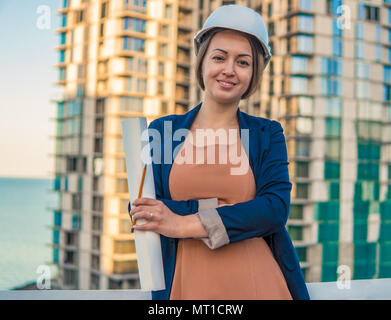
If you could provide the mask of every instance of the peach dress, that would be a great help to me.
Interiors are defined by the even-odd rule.
[[[170,296],[170,300],[206,299],[204,300],[239,299],[259,300],[264,299],[292,299],[283,275],[268,245],[262,237],[255,237],[228,244],[216,249],[210,249],[201,239],[179,239],[178,244],[174,276]],[[202,145],[188,135],[172,166],[169,178],[169,188],[173,200],[180,200],[218,198],[218,206],[231,205],[253,199],[256,194],[256,187],[254,177],[245,151],[242,146],[237,129],[237,140],[233,142],[210,144],[206,143]],[[242,170],[241,174],[231,174],[231,168],[239,168],[239,164],[229,157],[233,152],[243,163],[247,164],[247,170]],[[220,163],[218,150],[225,146],[227,150],[226,157],[226,163]],[[214,149],[215,153],[215,163],[207,161],[207,153]],[[204,149],[203,163],[199,163],[202,156],[202,149]],[[194,161],[183,163],[185,157]]]

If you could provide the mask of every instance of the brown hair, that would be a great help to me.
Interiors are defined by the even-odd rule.
[[[260,80],[263,74],[264,68],[264,52],[258,40],[254,36],[238,31],[245,37],[248,39],[252,50],[253,58],[253,71],[249,86],[245,93],[242,95],[241,99],[246,99],[257,90]],[[220,32],[226,30],[230,30],[223,28],[215,28],[203,35],[196,60],[196,64],[195,69],[196,73],[196,77],[199,87],[203,90],[205,90],[205,87],[202,76],[202,63],[210,42],[214,35]]]

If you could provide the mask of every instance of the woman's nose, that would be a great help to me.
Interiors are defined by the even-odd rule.
[[[227,62],[225,66],[224,67],[223,74],[228,75],[233,75],[235,73],[234,68],[234,64],[230,62]]]

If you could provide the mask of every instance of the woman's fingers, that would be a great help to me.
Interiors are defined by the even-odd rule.
[[[132,203],[132,205],[157,205],[162,201],[154,199],[150,198],[147,198],[143,197],[145,198],[139,198],[135,199]]]
[[[132,208],[129,214],[132,215],[133,215],[138,212],[144,211],[149,212],[155,212],[160,210],[154,210],[156,209],[151,206],[140,205],[136,207]]]
[[[133,219],[143,218],[148,220],[149,221],[160,221],[160,216],[157,214],[153,212],[149,211],[142,211],[138,212],[133,215]],[[152,216],[151,214],[152,212]]]

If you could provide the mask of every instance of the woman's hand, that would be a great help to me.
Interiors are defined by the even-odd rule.
[[[129,213],[132,219],[142,218],[147,220],[147,223],[140,225],[135,225],[133,229],[147,231],[153,231],[171,238],[183,238],[183,217],[171,211],[162,201],[150,198],[137,198],[132,204],[133,207]]]

